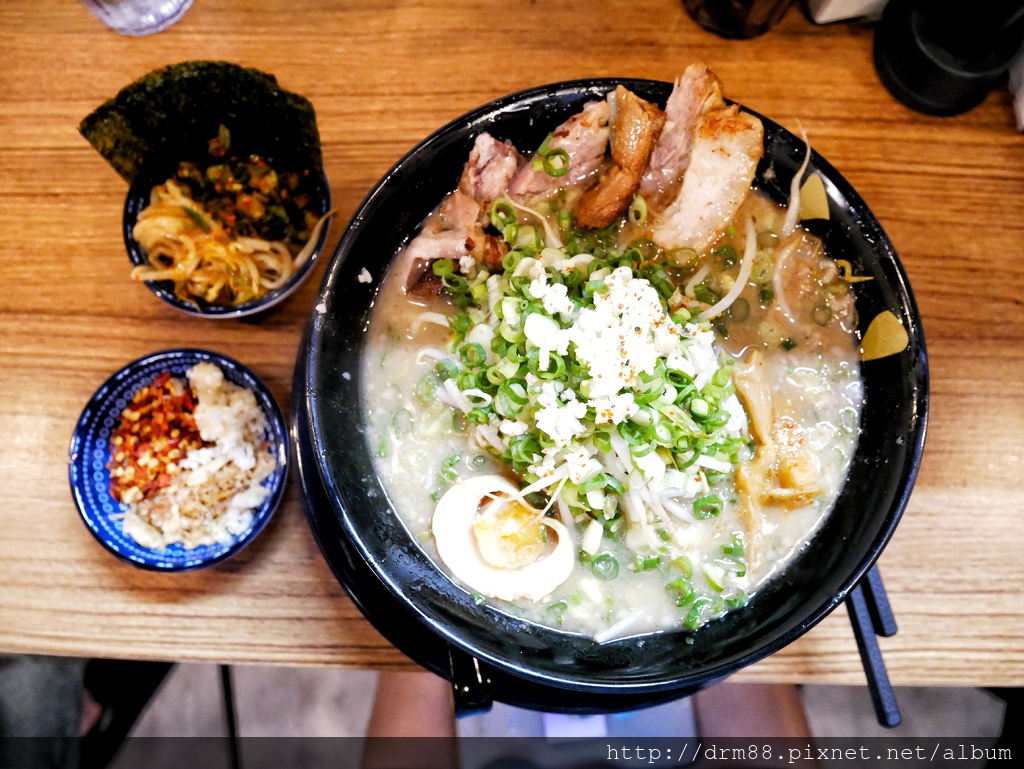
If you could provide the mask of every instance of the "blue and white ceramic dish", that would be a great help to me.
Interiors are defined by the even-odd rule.
[[[88,529],[104,547],[120,558],[144,569],[167,572],[188,571],[206,567],[222,561],[239,552],[264,528],[282,498],[288,474],[289,444],[285,420],[269,389],[246,367],[226,356],[205,350],[182,348],[154,353],[132,362],[113,375],[97,390],[84,409],[75,427],[69,451],[69,477],[72,494],[79,512]],[[111,460],[110,439],[122,412],[135,393],[164,371],[183,379],[191,367],[202,362],[214,363],[222,370],[227,381],[251,390],[267,418],[269,442],[278,465],[264,483],[270,492],[262,505],[255,510],[249,528],[230,542],[188,549],[179,544],[160,549],[144,548],[123,532],[120,516],[128,507],[112,499],[109,492],[110,474],[106,464]]]

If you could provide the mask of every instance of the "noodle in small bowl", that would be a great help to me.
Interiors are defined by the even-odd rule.
[[[146,286],[161,299],[186,314],[212,318],[240,318],[267,311],[292,295],[310,274],[325,246],[330,225],[331,197],[329,184],[322,167],[310,170],[309,185],[313,196],[308,209],[322,219],[305,246],[290,262],[283,244],[269,243],[253,238],[238,238],[232,249],[237,251],[252,269],[260,268],[266,292],[256,298],[237,304],[226,304],[207,300],[199,296],[184,297],[178,293],[172,280],[144,280]],[[150,256],[133,233],[143,211],[159,197],[162,206],[189,223],[201,216],[202,207],[193,204],[192,213],[187,213],[180,204],[181,190],[165,183],[173,174],[167,173],[140,176],[131,186],[126,197],[123,219],[123,234],[129,258],[136,271],[151,268]],[[154,186],[163,185],[159,196],[154,196]]]

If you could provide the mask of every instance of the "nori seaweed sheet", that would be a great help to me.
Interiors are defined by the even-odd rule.
[[[208,158],[208,141],[217,135],[219,125],[226,125],[231,133],[231,154],[241,156],[256,154],[268,159],[279,172],[318,169],[322,162],[315,111],[311,103],[303,97],[280,88],[275,77],[255,69],[218,61],[186,61],[155,70],[121,90],[82,121],[78,130],[129,184],[142,173],[156,179],[170,174],[181,160],[202,161]]]

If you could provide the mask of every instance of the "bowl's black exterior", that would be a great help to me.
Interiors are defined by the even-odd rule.
[[[267,312],[289,297],[309,275],[324,250],[329,232],[329,221],[321,227],[313,252],[282,287],[273,290],[258,299],[239,305],[220,305],[197,298],[194,303],[183,300],[174,293],[173,281],[150,281],[145,284],[156,296],[177,309],[188,314],[202,317],[223,319],[247,317]],[[147,255],[132,233],[139,215],[149,204],[152,188],[173,177],[176,166],[141,175],[131,184],[126,197],[122,223],[123,235],[127,252],[133,267],[148,264]],[[312,200],[310,209],[320,217],[332,209],[330,187],[323,168],[319,167],[311,172],[312,182],[311,188]]]
[[[600,97],[620,83],[643,97],[663,104],[672,85],[655,81],[602,79],[553,84],[500,99],[457,119],[420,143],[388,172],[358,208],[331,259],[308,330],[308,344],[299,363],[306,373],[302,388],[312,448],[335,531],[355,559],[366,565],[386,589],[376,599],[408,611],[440,638],[502,672],[539,684],[573,690],[581,703],[595,693],[649,698],[705,683],[765,657],[794,640],[835,608],[875,561],[891,535],[910,495],[923,447],[928,405],[927,361],[920,319],[908,281],[891,243],[863,200],[825,160],[812,152],[809,169],[822,177],[830,200],[831,220],[814,224],[831,257],[849,259],[857,273],[874,278],[856,287],[861,332],[880,311],[891,310],[909,332],[910,344],[902,353],[863,364],[865,391],[861,438],[849,476],[834,510],[809,546],[745,607],[692,633],[670,632],[638,636],[606,644],[524,621],[489,605],[480,605],[430,561],[395,513],[373,468],[372,451],[365,438],[360,391],[364,337],[378,288],[393,257],[447,192],[454,188],[475,136],[485,130],[524,149],[537,146],[551,129],[591,99]],[[790,182],[805,154],[803,141],[765,119],[765,153],[754,184],[780,203],[787,201]],[[415,639],[398,637],[395,644],[416,659]],[[388,607],[365,606],[371,621]],[[364,268],[374,278],[371,284],[356,279]]]

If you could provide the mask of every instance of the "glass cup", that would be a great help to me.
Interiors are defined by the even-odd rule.
[[[111,29],[121,34],[135,36],[144,36],[161,31],[178,21],[191,5],[194,0],[79,0],[83,5],[98,19]]]
[[[683,0],[683,4],[688,13],[704,28],[724,38],[745,39],[758,36],[766,32],[783,17],[794,0]]]

